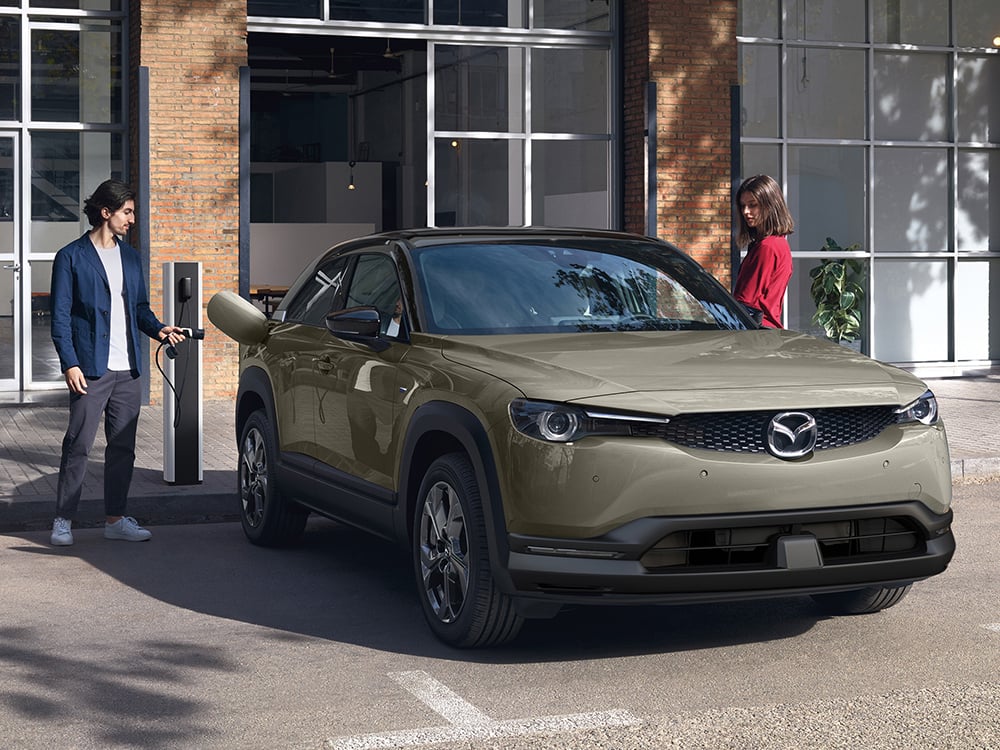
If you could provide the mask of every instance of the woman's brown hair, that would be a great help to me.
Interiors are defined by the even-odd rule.
[[[750,243],[771,235],[784,236],[794,232],[794,223],[780,187],[776,181],[768,175],[758,174],[744,180],[736,193],[736,209],[740,224],[737,240],[740,247],[747,247]],[[744,193],[749,193],[756,201],[761,209],[761,218],[758,226],[754,228],[748,226],[742,212],[740,200]]]

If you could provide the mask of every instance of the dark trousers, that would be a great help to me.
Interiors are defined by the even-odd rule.
[[[68,428],[63,441],[56,501],[56,516],[72,520],[77,512],[87,468],[88,455],[93,445],[102,415],[104,415],[106,443],[104,474],[104,491],[105,513],[109,516],[125,516],[128,492],[133,473],[136,435],[141,399],[140,379],[125,371],[109,371],[99,378],[88,378],[88,389],[86,395],[70,394],[70,411]]]

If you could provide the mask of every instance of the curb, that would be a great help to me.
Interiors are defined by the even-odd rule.
[[[149,526],[198,523],[212,523],[239,520],[239,501],[236,492],[184,496],[176,495],[147,495],[129,498],[128,514],[135,517],[140,524]],[[55,497],[38,496],[30,499],[20,498],[0,498],[0,532],[14,532],[44,530],[51,528]],[[104,517],[102,499],[81,499],[77,517],[73,523],[75,528],[89,528],[103,525]]]
[[[983,480],[989,477],[1000,477],[1000,457],[981,457],[975,458],[955,459],[951,461],[951,470],[953,482],[965,481],[974,479]]]

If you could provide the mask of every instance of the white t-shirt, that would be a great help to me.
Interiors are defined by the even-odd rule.
[[[123,272],[120,249],[117,245],[113,248],[106,249],[95,247],[103,265],[107,276],[111,293],[110,338],[108,369],[112,371],[128,371],[132,369],[129,355]]]

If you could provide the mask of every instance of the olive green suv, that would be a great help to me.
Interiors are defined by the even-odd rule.
[[[236,294],[221,292],[208,305],[211,322],[242,344],[236,413],[242,526],[251,543],[282,546],[300,536],[310,511],[397,541],[411,550],[412,570],[427,623],[442,641],[462,648],[499,644],[515,637],[525,618],[553,616],[563,605],[679,603],[810,594],[824,610],[848,613],[874,612],[900,602],[912,582],[944,571],[954,551],[949,451],[934,396],[917,377],[835,344],[793,331],[762,329],[713,277],[677,248],[659,241],[620,233],[538,229],[466,229],[393,232],[345,242],[319,257],[300,275],[270,319]]]

